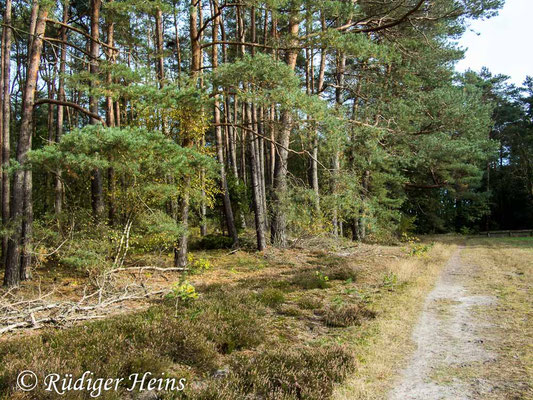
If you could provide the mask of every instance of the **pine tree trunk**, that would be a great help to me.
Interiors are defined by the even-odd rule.
[[[315,130],[313,140],[313,159],[311,160],[312,168],[312,187],[315,194],[315,209],[318,215],[320,215],[320,196],[319,189],[318,166],[318,131]],[[321,98],[324,87],[324,82],[326,62],[326,49],[322,47],[321,52],[318,80],[316,87],[316,94]],[[322,29],[325,30],[326,28],[325,23],[325,19],[321,16],[322,25]]]
[[[5,6],[2,47],[2,91],[0,95],[2,98],[2,111],[0,136],[1,142],[1,150],[2,182],[1,189],[2,223],[7,224],[10,214],[10,178],[6,169],[9,164],[10,152],[10,132],[11,102],[10,83],[11,79],[10,62],[11,51],[12,33],[10,26],[12,17],[12,4],[11,0],[6,0]],[[8,240],[7,236],[2,236],[2,264],[5,265],[5,258],[7,251],[7,246]]]
[[[226,122],[229,124],[228,128],[228,132],[229,144],[228,142],[230,161],[231,169],[234,177],[237,181],[239,179],[238,170],[237,156],[236,145],[236,137],[235,130],[233,126],[234,121],[232,118],[232,114],[230,104],[230,99],[228,94],[225,100],[225,113],[227,120]]]
[[[360,212],[357,223],[358,231],[358,235],[357,240],[364,241],[366,237],[366,227],[367,221],[366,223],[365,209],[362,207],[360,210]],[[365,169],[362,180],[363,192],[363,200],[368,194],[370,178],[370,171]]]
[[[224,212],[228,232],[232,238],[234,247],[238,245],[238,237],[227,183],[224,156],[224,144],[222,136],[222,130],[220,124],[221,120],[219,95],[216,95],[214,105],[214,119],[216,139],[217,155],[217,159],[220,165],[220,180],[222,192]],[[212,68],[214,72],[218,66],[218,49],[216,44],[212,48]],[[213,31],[212,36],[213,42],[217,41],[220,21],[220,17],[215,17],[213,24]],[[219,9],[217,0],[213,0],[213,13],[217,13]],[[214,92],[218,91],[218,87],[214,87]]]
[[[108,211],[108,226],[114,226],[115,222],[116,206],[115,208],[116,198],[116,181],[114,168],[110,167],[107,171],[107,189]],[[109,47],[107,48],[106,53],[109,64],[114,65],[116,57],[115,52],[113,49],[114,45],[114,21],[107,21],[107,43]],[[109,127],[115,127],[116,125],[115,109],[113,100],[111,96],[106,96],[106,125]],[[108,70],[106,77],[106,84],[111,87],[112,81],[111,71]],[[109,0],[110,4],[114,0]]]
[[[60,30],[60,39],[62,42],[60,46],[60,56],[59,77],[59,81],[57,97],[59,101],[66,101],[66,98],[64,84],[64,75],[66,71],[66,64],[67,50],[66,46],[67,36],[67,28],[63,26]],[[54,191],[54,210],[57,216],[62,212],[63,204],[63,193],[62,172],[59,168],[56,172]],[[56,126],[55,142],[60,142],[63,133],[64,115],[65,110],[63,105],[57,105]],[[68,24],[69,4],[66,0],[63,5],[63,14],[62,21],[64,24]]]
[[[341,108],[343,104],[343,95],[344,77],[346,61],[346,56],[340,50],[337,55],[336,64],[336,81],[335,98],[337,107]],[[334,151],[333,166],[333,174],[332,191],[335,198],[337,198],[338,186],[338,178],[340,170],[340,145],[338,142],[337,147]],[[336,202],[333,211],[333,221],[334,235],[339,237],[341,228],[341,222],[338,213],[337,203]]]
[[[13,187],[12,206],[10,212],[10,220],[14,226],[14,230],[8,241],[6,261],[6,269],[3,283],[9,287],[18,285],[21,279],[29,278],[29,247],[31,243],[31,225],[33,220],[31,198],[31,170],[24,170],[28,153],[31,149],[32,139],[32,126],[33,112],[43,40],[48,12],[48,7],[44,6],[35,17],[35,21],[31,21],[31,26],[35,26],[35,33],[30,52],[27,75],[23,98],[19,140],[18,139],[16,160],[22,167],[15,172],[13,178]]]
[[[281,118],[281,129],[274,173],[274,183],[272,201],[273,210],[272,214],[271,231],[271,240],[274,245],[281,247],[287,247],[287,212],[286,210],[288,198],[287,172],[288,172],[288,151],[290,144],[290,136],[292,128],[292,115],[290,110],[283,110]],[[287,51],[285,61],[289,67],[293,70],[295,69],[297,57],[299,51],[296,47],[299,28],[299,22],[297,18],[297,12],[293,11],[290,16],[289,27],[290,42],[293,47]]]
[[[263,207],[263,203],[261,191],[261,184],[259,178],[260,171],[257,150],[257,137],[254,133],[250,132],[249,146],[251,178],[252,187],[253,203],[255,219],[257,246],[258,250],[262,251],[266,249],[266,241],[264,224],[265,218]],[[247,104],[246,107],[246,117],[247,127],[251,130],[253,130],[253,114],[251,105]]]
[[[90,53],[91,57],[89,70],[94,80],[96,79],[98,72],[98,61],[100,48],[99,41],[100,34],[99,30],[100,26],[99,21],[100,18],[101,0],[91,0],[91,13],[90,17],[91,21],[91,28]],[[93,172],[91,179],[91,199],[94,219],[98,222],[100,221],[104,211],[103,192],[103,182],[102,171],[98,169]],[[94,114],[98,114],[98,98],[92,93],[89,98],[89,110]],[[91,117],[90,123],[94,125],[100,123],[98,119]],[[91,81],[91,87],[95,87],[94,81]]]
[[[175,250],[174,264],[178,267],[186,267],[188,262],[187,258],[188,252],[188,238],[189,234],[188,229],[190,196],[188,190],[190,183],[190,178],[185,178],[184,189],[180,199],[180,216],[181,222],[184,232],[180,237],[178,241],[178,246]],[[201,67],[201,54],[200,37],[198,31],[198,6],[199,0],[191,0],[190,9],[189,21],[191,45],[191,69],[190,73],[192,78],[197,80]],[[186,137],[183,142],[183,147],[190,147],[193,143]]]

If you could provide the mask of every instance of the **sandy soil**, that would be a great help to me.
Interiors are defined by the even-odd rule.
[[[496,356],[484,349],[482,332],[490,328],[480,322],[473,315],[472,307],[493,307],[496,303],[495,297],[474,295],[469,292],[466,282],[473,278],[475,271],[461,260],[462,246],[453,254],[432,291],[426,299],[423,311],[413,333],[413,339],[418,347],[405,369],[401,373],[399,380],[389,395],[389,400],[405,400],[416,399],[425,400],[448,399],[481,399],[478,394],[486,389],[478,390],[478,385],[491,385],[487,382],[473,377],[466,381],[454,378],[442,379],[446,375],[445,371],[493,361]]]

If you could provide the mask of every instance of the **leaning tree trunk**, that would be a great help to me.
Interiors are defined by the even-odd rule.
[[[32,136],[32,119],[43,40],[48,12],[48,6],[43,6],[36,17],[36,21],[30,21],[35,27],[35,32],[30,51],[27,76],[23,97],[19,139],[17,145],[16,158],[21,167],[13,174],[13,187],[12,206],[10,212],[10,221],[13,225],[13,232],[8,241],[4,282],[8,287],[19,285],[20,280],[29,278],[29,247],[31,243],[32,206],[31,201],[31,170],[26,168],[27,154],[31,150]]]

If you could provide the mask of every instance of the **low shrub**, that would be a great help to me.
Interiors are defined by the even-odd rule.
[[[242,291],[227,291],[221,290],[203,298],[187,310],[187,315],[192,325],[201,332],[216,345],[218,351],[224,354],[229,354],[236,350],[255,347],[263,341],[266,335],[265,308],[250,292]]]
[[[351,280],[352,282],[356,281],[358,275],[357,270],[353,267],[344,265],[342,266],[338,266],[327,270],[327,274],[330,280],[339,280],[344,281]]]
[[[176,310],[177,315],[177,308],[180,302],[186,304],[196,300],[199,296],[194,286],[189,282],[184,280],[184,281],[175,282],[172,287],[171,291],[166,295],[166,298],[169,299],[175,300]]]
[[[150,371],[155,374],[166,372],[167,376],[172,376],[176,368],[175,364],[186,366],[202,371],[216,368],[219,358],[215,343],[211,342],[197,327],[186,323],[181,318],[175,318],[164,305],[131,315],[112,318],[75,327],[62,331],[47,331],[36,337],[9,341],[0,344],[0,393],[9,394],[15,389],[17,373],[27,369],[34,371],[40,379],[50,373],[81,375],[88,370],[94,373],[95,377],[128,377],[130,373]],[[46,399],[55,397],[40,386],[32,394],[33,398]],[[121,398],[119,394],[113,392],[101,396],[105,398]],[[74,394],[70,398],[79,398]]]
[[[287,304],[283,304],[285,305],[281,305],[278,309],[278,313],[282,315],[294,317],[300,316],[302,313],[301,309],[296,306],[297,305]]]
[[[333,327],[347,327],[361,324],[362,320],[367,319],[375,318],[375,313],[369,310],[365,307],[361,305],[341,305],[327,308],[324,312],[323,320],[326,326]]]
[[[313,289],[325,289],[330,287],[329,281],[329,277],[320,271],[301,271],[293,276],[292,281],[293,284],[301,288],[306,290]]]
[[[266,351],[254,357],[238,356],[233,360],[232,369],[233,387],[237,388],[237,392],[241,392],[240,399],[251,394],[256,398],[273,399],[299,399],[320,400],[328,398],[331,394],[335,383],[343,380],[345,376],[355,368],[354,356],[341,346],[328,346],[326,347],[311,347],[287,349],[277,349]]]
[[[307,310],[319,309],[322,308],[323,303],[322,299],[312,296],[304,296],[297,300],[297,303],[300,308]]]
[[[283,291],[277,288],[264,288],[261,292],[257,294],[257,297],[260,302],[265,305],[273,308],[278,306],[282,304],[285,300],[285,295]]]
[[[194,254],[189,253],[187,259],[188,257],[188,261],[189,273],[194,274],[206,271],[211,269],[212,265],[210,261],[204,258],[199,258],[192,255]]]

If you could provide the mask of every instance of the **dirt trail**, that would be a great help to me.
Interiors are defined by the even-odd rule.
[[[471,383],[452,378],[446,380],[446,371],[453,368],[467,367],[474,363],[490,362],[495,357],[483,348],[483,338],[479,333],[486,328],[472,316],[471,306],[493,306],[496,302],[495,298],[488,296],[479,296],[469,295],[466,282],[472,279],[473,269],[461,261],[461,247],[452,256],[432,291],[426,299],[421,317],[414,330],[413,335],[417,348],[408,365],[402,372],[400,379],[389,396],[389,400],[405,400],[416,399],[425,400],[448,399],[478,399],[476,385],[481,383],[474,378]]]

